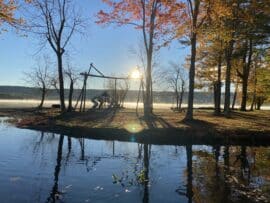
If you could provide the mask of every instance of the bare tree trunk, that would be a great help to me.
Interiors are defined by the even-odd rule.
[[[264,101],[265,100],[261,97],[257,97],[256,100],[256,108],[257,110],[261,110],[261,106],[263,105]]]
[[[225,89],[225,96],[224,109],[224,113],[226,117],[229,117],[230,115],[230,99],[231,93],[230,95],[231,77],[231,62],[233,47],[234,43],[233,40],[231,40],[226,50],[226,61],[227,65],[226,72]]]
[[[142,25],[144,43],[147,56],[146,78],[146,88],[144,104],[144,117],[148,117],[152,114],[153,110],[152,85],[152,61],[154,42],[153,44],[154,38],[154,33],[156,25],[155,24],[156,14],[158,6],[160,2],[158,0],[154,0],[152,3],[151,8],[151,13],[149,25],[149,37],[147,37],[146,32],[147,25],[146,18],[146,6],[145,1],[141,0],[142,7],[143,13],[142,11],[143,19],[143,27]]]
[[[241,111],[246,111],[247,96],[247,92],[248,82],[246,79],[245,75],[242,82],[242,96],[241,107]]]
[[[218,106],[218,100],[217,102],[218,98],[218,84],[217,83],[219,82],[215,81],[213,85],[213,91],[214,99],[214,103],[215,115],[218,115],[217,111],[219,110],[217,110]]]
[[[150,95],[151,95],[150,100],[151,98],[150,103],[151,112],[153,112],[153,85],[152,76],[152,72],[150,76],[151,78],[151,83],[150,81],[151,86]]]
[[[181,111],[182,110],[182,106],[184,91],[184,83],[182,82],[181,90],[179,102],[179,110]]]
[[[188,107],[187,112],[185,118],[185,120],[193,120],[193,109],[194,91],[194,85],[195,71],[196,53],[196,45],[197,35],[194,31],[194,33],[192,33],[191,44],[191,60],[189,74],[189,88],[188,103]]]
[[[252,102],[250,107],[250,111],[253,111],[254,109],[255,102],[256,96],[256,90],[254,90],[253,95]]]
[[[152,53],[148,53],[147,56],[147,62],[146,79],[146,89],[145,93],[144,108],[144,115],[147,117],[151,115],[152,114],[151,93],[151,82],[152,64]]]
[[[244,75],[242,83],[242,94],[241,107],[241,111],[246,111],[247,96],[247,92],[248,82],[246,77]]]
[[[218,60],[218,74],[216,90],[216,96],[215,109],[215,113],[216,115],[220,115],[221,111],[220,107],[221,103],[221,73],[222,59],[221,52]]]
[[[251,38],[249,41],[249,49],[248,62],[246,65],[244,62],[243,69],[242,86],[242,96],[241,107],[241,111],[246,111],[247,98],[248,82],[250,69],[252,57],[253,51],[253,46]]]
[[[255,100],[256,102],[257,88],[257,72],[256,74],[257,69],[257,65],[255,65],[255,70],[253,71],[255,71],[254,75],[255,73],[254,78],[254,87],[252,101],[250,109],[250,111],[253,111],[254,110]]]
[[[63,70],[62,58],[62,54],[61,53],[57,53],[58,70],[59,82],[59,95],[60,99],[61,111],[64,112],[66,110],[65,105],[64,87]]]
[[[69,97],[68,110],[66,111],[71,112],[73,107],[72,106],[73,93],[74,87],[74,83],[71,77],[70,80],[70,84]]]
[[[46,93],[46,89],[45,85],[43,85],[42,90],[41,102],[40,103],[38,107],[38,109],[42,109],[43,107],[44,102]]]
[[[179,101],[180,97],[179,99],[179,94],[177,90],[175,91],[176,103],[176,109],[179,110]]]
[[[238,87],[239,85],[237,80],[234,94],[232,105],[232,109],[234,110],[235,108],[236,100],[238,91]]]

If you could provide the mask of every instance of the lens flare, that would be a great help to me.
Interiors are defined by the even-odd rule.
[[[126,124],[124,127],[128,132],[133,133],[138,133],[142,131],[144,129],[143,126],[137,123],[129,123],[131,124]]]
[[[137,79],[141,78],[141,74],[139,70],[137,69],[136,69],[132,71],[131,74],[131,78],[133,79]]]

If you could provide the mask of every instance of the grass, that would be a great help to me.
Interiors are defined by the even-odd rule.
[[[64,132],[68,134],[84,132],[84,136],[88,136],[91,132],[95,138],[106,139],[127,139],[123,136],[128,136],[140,134],[146,136],[148,135],[159,142],[167,142],[166,138],[172,143],[181,137],[185,138],[189,136],[195,137],[198,140],[205,140],[228,139],[233,140],[237,138],[244,141],[243,138],[247,139],[256,138],[256,141],[262,142],[267,141],[270,145],[270,111],[257,111],[247,112],[233,111],[230,118],[226,118],[223,116],[214,116],[212,110],[198,109],[194,110],[194,121],[186,122],[184,120],[185,113],[174,112],[170,110],[156,110],[150,119],[145,119],[141,110],[137,115],[134,109],[130,109],[92,110],[84,113],[74,112],[61,114],[57,111],[53,111],[48,109],[40,112],[35,111],[32,109],[13,109],[9,110],[0,110],[0,116],[4,116],[13,117],[13,123],[19,127],[50,131]]]

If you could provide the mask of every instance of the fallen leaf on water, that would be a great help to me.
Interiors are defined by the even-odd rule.
[[[126,189],[125,188],[125,192],[128,192],[126,193],[131,192],[130,190]]]
[[[98,186],[93,189],[95,190],[97,191],[98,190],[103,190],[104,188],[100,186]]]

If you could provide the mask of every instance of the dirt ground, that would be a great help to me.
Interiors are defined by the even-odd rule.
[[[81,113],[79,112],[74,112],[62,114],[55,110],[47,109],[41,111],[37,111],[34,109],[2,109],[0,112],[0,116],[12,117],[15,124],[19,126],[38,125],[47,125],[45,126],[56,125],[71,127],[98,128],[108,128],[125,129],[129,131],[140,131],[148,129],[177,128],[186,129],[190,128],[200,130],[214,130],[218,132],[227,131],[239,131],[262,132],[270,132],[270,111],[265,110],[263,111],[257,111],[247,112],[233,111],[230,118],[226,118],[223,116],[215,116],[212,110],[198,109],[194,110],[194,121],[190,122],[186,122],[183,120],[186,112],[174,112],[170,110],[157,109],[151,119],[144,119],[142,109],[138,113],[133,109],[115,109],[93,110]]]

